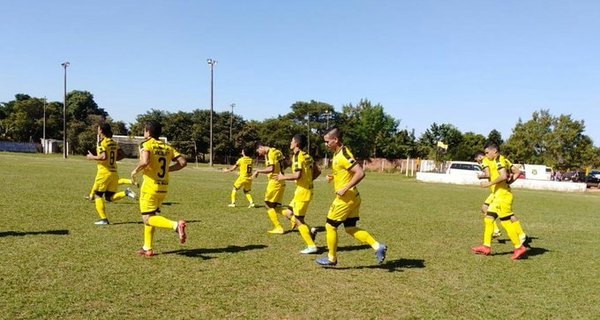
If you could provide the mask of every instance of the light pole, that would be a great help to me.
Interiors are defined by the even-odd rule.
[[[310,155],[310,115],[311,114],[307,113],[307,147],[308,149],[307,151]]]
[[[66,115],[67,93],[67,67],[71,65],[68,61],[61,64],[62,67],[63,65],[64,71],[64,93],[63,114],[63,155],[64,159],[67,159],[68,155],[67,150],[67,146],[66,125]]]
[[[229,106],[231,106],[231,110],[230,125],[229,140],[231,143],[232,139],[232,131],[233,115],[233,110],[235,106],[235,103],[233,103]]]
[[[43,152],[45,155],[46,151],[46,97],[44,97],[43,106],[43,135],[42,142]]]
[[[327,110],[325,111],[326,125],[326,131],[329,130],[329,119],[330,115],[329,110]],[[327,147],[325,151],[325,155],[324,166],[327,167],[328,167],[328,152]]]
[[[210,75],[211,77],[210,84],[210,129],[209,158],[210,156],[209,162],[209,164],[212,168],[213,164],[213,105],[214,101],[213,88],[213,81],[214,65],[218,62],[208,57],[207,62],[210,67]]]

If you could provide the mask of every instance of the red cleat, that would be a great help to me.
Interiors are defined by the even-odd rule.
[[[490,255],[491,251],[491,248],[487,246],[483,245],[482,245],[475,247],[471,248],[472,253],[477,254],[486,255]]]
[[[136,254],[149,258],[153,256],[154,256],[153,250],[152,249],[148,250],[142,248],[138,250],[137,249]]]
[[[515,249],[511,257],[512,260],[516,260],[522,257],[526,254],[527,248],[523,245],[522,244],[519,248]]]
[[[185,228],[186,230],[186,224],[184,220],[179,220],[178,223],[177,228],[177,232],[179,236],[179,240],[180,244],[184,244],[186,241],[186,233]]]

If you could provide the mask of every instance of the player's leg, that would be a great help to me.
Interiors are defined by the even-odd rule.
[[[360,218],[359,216],[359,212],[361,200],[360,196],[357,196],[356,198],[348,203],[350,212],[344,223],[345,232],[352,236],[361,243],[365,243],[371,246],[373,250],[375,250],[378,263],[381,264],[385,259],[385,255],[387,248],[384,244],[379,242],[367,231],[361,228],[357,227],[357,223]]]
[[[487,214],[490,203],[493,201],[494,197],[494,193],[490,193],[484,202],[481,208],[481,212],[485,218],[486,213]],[[493,225],[493,235],[492,233],[493,238],[496,238],[501,236],[501,234],[497,220]]]
[[[333,202],[328,212],[325,226],[326,232],[326,240],[328,251],[327,257],[320,258],[315,260],[316,263],[323,266],[333,266],[337,264],[337,256],[338,236],[337,229],[343,222],[348,214],[346,203],[337,197]]]
[[[294,216],[293,215],[294,222],[298,229],[300,235],[306,245],[305,249],[300,252],[306,254],[311,254],[317,252],[317,248],[314,242],[314,236],[311,232],[310,228],[305,222],[305,218],[308,207],[309,201],[298,201],[294,200],[293,212]]]
[[[268,182],[265,198],[265,205],[267,209],[267,213],[269,218],[273,226],[273,230],[267,231],[272,234],[283,234],[283,229],[278,219],[278,211],[282,213],[281,202],[283,197],[283,193],[285,189],[285,185],[282,185],[276,181],[272,180]]]
[[[255,206],[252,195],[250,194],[251,190],[252,180],[248,180],[244,182],[243,187],[243,192],[246,198],[249,203],[249,208],[254,208]]]
[[[106,214],[104,201],[103,197],[107,197],[106,192],[108,191],[109,177],[107,176],[98,176],[97,174],[94,185],[96,189],[94,199],[95,208],[98,215],[100,219],[94,224],[101,225],[105,225],[109,224]]]

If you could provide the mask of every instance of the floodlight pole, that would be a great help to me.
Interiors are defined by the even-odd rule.
[[[210,74],[211,78],[210,83],[210,128],[209,158],[209,164],[212,168],[213,164],[213,117],[214,97],[213,84],[214,66],[217,62],[217,61],[210,58],[206,60],[208,61],[207,62],[210,67]]]
[[[68,156],[67,147],[66,123],[66,115],[67,93],[67,67],[71,65],[68,61],[61,64],[62,67],[63,65],[64,71],[64,94],[63,99],[64,97],[63,106],[63,156],[66,160]]]
[[[232,139],[232,131],[233,115],[234,115],[233,110],[236,105],[234,104],[236,103],[233,103],[229,106],[231,106],[231,110],[230,125],[229,140],[231,143]]]

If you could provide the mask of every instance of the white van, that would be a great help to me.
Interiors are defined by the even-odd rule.
[[[477,177],[481,171],[481,167],[477,162],[457,161],[452,161],[445,172],[450,175],[471,175]]]

